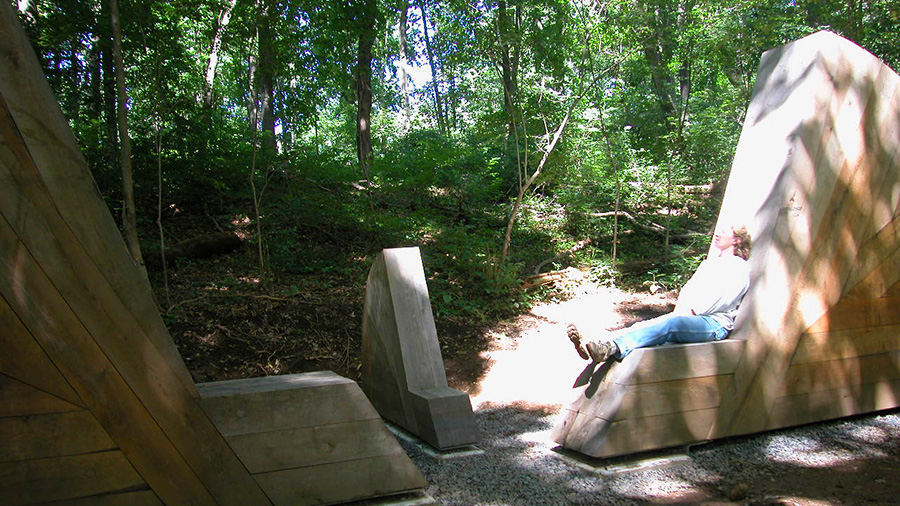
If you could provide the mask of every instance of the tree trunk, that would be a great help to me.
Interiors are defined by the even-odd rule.
[[[440,80],[439,75],[439,70],[435,64],[435,61],[428,29],[426,10],[426,2],[422,1],[419,6],[422,14],[423,33],[427,57],[432,75],[432,85],[436,116],[439,131],[446,135],[446,121],[444,113],[444,108],[439,85]]]
[[[113,47],[109,26],[103,21],[110,19],[108,3],[104,2],[101,7],[101,16],[98,25],[100,44],[100,57],[102,70],[103,114],[105,133],[107,141],[104,151],[106,161],[112,164],[119,147],[116,99],[116,80],[113,62]]]
[[[400,77],[402,101],[404,112],[404,117],[402,129],[404,133],[408,132],[411,122],[411,110],[408,81],[408,69],[409,65],[407,35],[408,13],[409,5],[407,0],[403,0],[400,7],[399,35]]]
[[[258,55],[259,102],[261,121],[261,130],[262,136],[260,148],[264,155],[264,163],[268,161],[272,155],[276,153],[275,120],[274,106],[275,70],[273,39],[271,28],[274,6],[273,0],[259,0],[260,11],[258,25]]]
[[[515,38],[515,33],[510,29],[507,12],[507,5],[506,0],[498,0],[498,33],[500,48],[501,79],[504,93],[504,106],[507,112],[508,139],[514,138],[517,122],[517,78],[519,51],[517,43],[511,55],[509,40]]]
[[[144,267],[137,232],[133,187],[133,174],[131,160],[131,149],[127,118],[127,98],[124,69],[124,60],[122,52],[122,40],[118,6],[117,0],[110,0],[110,15],[113,38],[113,54],[115,62],[115,70],[117,94],[117,111],[118,127],[121,145],[120,155],[122,173],[123,193],[123,213],[122,217],[123,233],[127,247],[134,261],[147,276]]]
[[[363,177],[368,181],[370,177],[370,168],[372,156],[371,119],[372,103],[372,90],[371,86],[372,74],[371,66],[373,57],[372,52],[375,39],[375,28],[377,12],[377,7],[374,0],[363,0],[359,21],[358,58],[356,69],[357,114],[356,133],[358,159]]]
[[[205,76],[204,105],[207,107],[212,107],[212,101],[214,84],[221,45],[223,36],[230,21],[232,12],[236,5],[237,0],[229,0],[229,2],[221,12],[218,19],[211,47]]]

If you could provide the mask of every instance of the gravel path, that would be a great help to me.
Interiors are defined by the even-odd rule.
[[[429,481],[428,493],[441,505],[642,505],[646,504],[769,505],[820,506],[827,505],[900,505],[900,412],[891,412],[713,443],[694,447],[685,458],[675,460],[667,467],[608,475],[587,471],[559,457],[548,437],[555,415],[515,406],[500,406],[477,410],[476,416],[482,437],[483,455],[440,460],[427,456],[418,446],[402,443]]]
[[[563,405],[570,401],[572,379],[584,366],[565,339],[565,324],[571,320],[588,332],[599,332],[622,323],[623,316],[607,308],[622,307],[622,292],[600,291],[562,303],[541,306],[515,324],[495,329],[495,347],[484,355],[491,366],[479,383],[469,388],[480,432],[482,455],[439,460],[428,455],[413,443],[401,442],[429,482],[428,492],[440,505],[627,505],[660,504],[832,506],[841,505],[900,506],[900,409],[853,418],[699,445],[662,461],[662,465],[636,470],[622,471],[635,457],[609,462],[618,473],[590,471],[560,456],[549,434]],[[665,305],[666,295],[642,303]]]

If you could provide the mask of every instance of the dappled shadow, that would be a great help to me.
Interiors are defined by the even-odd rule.
[[[618,475],[604,475],[598,471],[606,467],[625,468],[632,462],[626,458],[585,461],[599,472],[592,472],[560,457],[547,437],[554,416],[551,410],[513,404],[491,406],[475,411],[482,440],[479,446],[486,453],[480,456],[439,461],[427,456],[417,446],[403,444],[429,482],[428,492],[442,505],[502,504],[509,505],[564,504],[611,504],[622,505],[730,503],[732,494],[743,484],[744,493],[737,499],[743,504],[792,504],[775,500],[795,498],[794,504],[867,504],[898,504],[894,480],[900,454],[896,422],[879,421],[879,417],[862,419],[854,423],[828,427],[821,431],[804,428],[781,431],[762,437],[731,439],[703,446],[691,452],[689,459],[665,466],[625,472]],[[824,461],[827,455],[837,456],[840,460]]]

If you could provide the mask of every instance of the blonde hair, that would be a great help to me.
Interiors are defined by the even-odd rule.
[[[732,227],[732,231],[735,239],[734,250],[734,255],[746,260],[748,260],[750,256],[752,242],[750,233],[745,226],[741,226],[737,227]]]

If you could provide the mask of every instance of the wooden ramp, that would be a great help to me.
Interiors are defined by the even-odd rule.
[[[825,420],[900,406],[900,116],[900,76],[857,45],[828,32],[820,32],[763,54],[717,226],[746,223],[754,238],[751,266],[751,287],[740,310],[734,332],[726,342],[652,348],[584,376],[590,377],[553,431],[557,443],[594,457],[607,457]]]
[[[0,435],[0,505],[55,504],[151,505],[172,504],[215,505],[324,504],[424,488],[425,480],[392,438],[366,438],[385,434],[384,426],[372,426],[372,406],[343,379],[292,385],[292,396],[302,406],[262,406],[267,413],[306,410],[305,416],[295,418],[293,429],[303,422],[313,427],[312,446],[320,441],[319,434],[334,428],[329,420],[314,419],[321,410],[341,406],[356,415],[358,439],[347,437],[339,440],[343,453],[363,452],[390,460],[390,466],[378,468],[376,484],[344,486],[374,464],[357,456],[360,467],[345,463],[329,468],[334,490],[316,495],[305,492],[301,477],[322,475],[322,467],[341,460],[333,455],[318,455],[309,462],[281,461],[261,449],[245,454],[221,426],[222,416],[208,412],[157,311],[149,287],[128,256],[117,227],[101,199],[75,141],[9,3],[1,3],[0,14],[0,172]],[[260,399],[269,394],[271,385],[261,385],[245,397]],[[310,390],[327,402],[309,401]],[[271,478],[280,471],[291,480]]]

